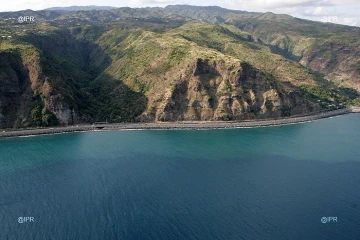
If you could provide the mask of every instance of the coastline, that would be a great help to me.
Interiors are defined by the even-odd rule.
[[[247,128],[277,126],[301,123],[347,114],[360,112],[358,108],[345,108],[347,109],[342,109],[305,116],[293,117],[285,118],[281,119],[265,120],[237,121],[230,121],[222,122],[224,121],[204,122],[172,122],[128,123],[105,124],[95,125],[83,125],[62,127],[31,129],[23,129],[0,132],[0,138],[22,137],[43,135],[58,134],[76,132],[105,131],[128,130],[189,130],[224,129]]]

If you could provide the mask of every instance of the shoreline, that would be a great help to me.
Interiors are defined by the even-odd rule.
[[[358,109],[350,108],[342,109],[305,116],[293,117],[285,118],[281,119],[265,120],[235,121],[228,121],[226,122],[222,121],[206,122],[202,121],[196,122],[164,122],[134,123],[117,123],[111,124],[89,125],[91,124],[74,126],[47,128],[35,129],[23,129],[0,132],[0,138],[23,137],[58,134],[76,132],[88,132],[105,131],[128,130],[200,130],[223,129],[250,128],[261,127],[278,126],[302,123],[347,114],[358,112]]]

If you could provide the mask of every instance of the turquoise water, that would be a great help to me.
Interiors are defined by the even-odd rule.
[[[287,126],[245,129],[190,131],[124,131],[80,133],[6,139],[0,139],[0,239],[277,239],[360,239],[360,114],[353,114],[314,122]],[[320,223],[321,217],[337,217],[337,222]],[[18,217],[34,217],[34,222],[18,223]]]

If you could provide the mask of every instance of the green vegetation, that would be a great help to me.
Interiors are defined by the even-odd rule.
[[[328,108],[339,107],[340,102],[341,103],[345,106],[349,106],[356,103],[357,102],[360,95],[356,90],[349,88],[342,87],[334,88],[326,88],[323,86],[315,86],[317,87],[311,86],[302,86],[301,88],[303,96],[307,99],[313,99],[313,100],[317,99],[321,107],[328,109]],[[329,105],[333,105],[331,104],[336,104],[332,107],[329,107]]]
[[[273,101],[267,100],[265,102],[265,107],[266,107],[268,111],[272,111],[274,106],[272,102]]]
[[[42,126],[42,111],[40,106],[36,106],[33,110],[32,108],[31,115],[32,121],[35,126]]]
[[[286,117],[291,115],[291,110],[293,109],[289,106],[284,106],[280,109],[281,111],[281,115],[282,117]]]
[[[45,126],[54,126],[59,124],[59,123],[55,115],[45,107],[43,103],[44,97],[43,93],[40,89],[36,89],[34,92],[33,98],[35,102],[35,106],[31,111],[31,113],[32,125],[38,127]]]
[[[41,118],[43,127],[44,126],[53,126],[58,124],[58,121],[55,115],[46,108],[44,107],[41,112]]]

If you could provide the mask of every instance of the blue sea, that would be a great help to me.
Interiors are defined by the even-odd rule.
[[[161,130],[93,132],[4,139],[0,139],[0,240],[25,239],[72,239],[173,240],[213,240],[273,240],[356,240],[360,239],[360,114],[351,114],[307,123],[284,126],[246,129],[208,130]]]

